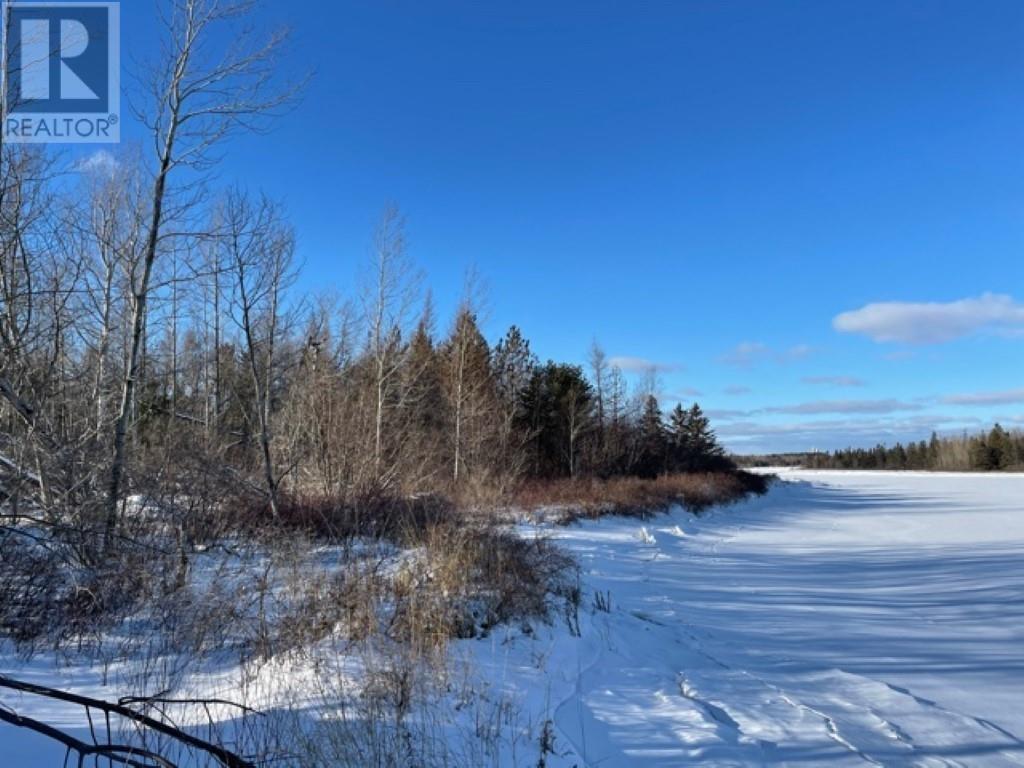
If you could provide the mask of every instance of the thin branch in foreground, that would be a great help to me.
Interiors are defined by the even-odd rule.
[[[184,745],[207,753],[227,768],[255,768],[254,764],[216,745],[193,736],[184,731],[144,715],[126,706],[21,681],[0,674],[0,687],[79,705],[86,708],[98,709],[107,715],[115,714],[177,741]],[[90,754],[103,756],[137,768],[151,768],[155,765],[164,768],[174,768],[173,764],[161,757],[144,751],[127,747],[95,746],[84,743],[46,724],[0,709],[0,719],[13,725],[28,728],[58,741],[82,755]],[[137,763],[116,755],[121,752],[145,756],[152,763]]]

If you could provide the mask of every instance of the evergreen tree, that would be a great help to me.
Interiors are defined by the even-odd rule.
[[[404,395],[405,403],[406,428],[402,430],[403,438],[402,465],[412,487],[422,487],[427,478],[438,478],[444,475],[444,460],[449,431],[447,402],[442,369],[442,361],[432,337],[432,318],[428,305],[410,340],[405,369]]]
[[[593,425],[593,390],[579,367],[550,361],[535,370],[522,398],[522,417],[530,436],[532,472],[540,477],[574,476],[578,471],[582,441]]]
[[[897,442],[894,448],[886,453],[885,461],[885,465],[887,469],[901,470],[906,468],[907,462],[907,452],[901,443]]]
[[[459,310],[452,330],[441,351],[443,363],[443,376],[449,416],[449,438],[451,449],[451,478],[456,487],[468,475],[489,469],[488,460],[494,434],[493,424],[497,408],[497,395],[491,372],[490,349],[478,326],[475,314],[467,304]]]
[[[503,339],[495,346],[493,356],[493,374],[498,394],[506,408],[514,415],[518,414],[522,397],[538,365],[536,357],[530,349],[530,345],[517,326],[512,325]]]
[[[530,349],[529,343],[514,324],[495,347],[492,356],[492,373],[495,383],[500,413],[498,441],[500,445],[502,474],[511,483],[521,474],[526,457],[523,450],[528,440],[529,431],[523,427],[523,397],[538,365],[536,357]]]
[[[669,459],[670,468],[674,471],[684,471],[689,468],[691,453],[690,442],[690,412],[678,403],[670,414],[669,423],[670,454]]]
[[[705,415],[698,404],[694,403],[688,414],[688,436],[687,440],[690,456],[690,470],[708,470],[720,468],[726,463],[724,450],[719,444],[715,433],[711,427],[709,418]]]
[[[940,463],[941,449],[940,441],[936,432],[933,431],[928,445],[927,462],[927,467],[931,469],[937,469]]]
[[[640,418],[638,433],[638,447],[635,471],[637,475],[644,477],[656,477],[666,469],[666,459],[668,440],[658,401],[654,395],[648,395],[644,401]]]
[[[1020,465],[1024,456],[1024,432],[1010,432],[997,423],[991,430],[970,437],[966,432],[959,436],[941,438],[933,431],[928,441],[923,440],[906,444],[897,443],[890,447],[880,444],[871,449],[853,448],[813,454],[788,454],[770,458],[791,462],[798,461],[806,466],[817,468],[862,469],[942,469],[996,471],[1011,469]]]
[[[990,469],[1005,470],[1017,463],[1017,458],[1015,454],[1015,446],[1010,436],[1002,426],[996,423],[988,435],[987,444],[991,464]]]

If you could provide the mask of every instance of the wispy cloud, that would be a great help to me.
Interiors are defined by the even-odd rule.
[[[654,395],[663,409],[671,408],[673,403],[687,403],[696,401],[696,399],[702,396],[703,392],[695,388],[689,387],[685,387],[677,389],[660,389],[653,392]]]
[[[113,175],[120,166],[120,163],[112,153],[104,149],[100,149],[79,160],[74,167],[75,171],[86,173],[100,173],[106,175]]]
[[[933,431],[950,434],[988,429],[996,421],[1008,426],[1024,425],[1024,413],[1014,414],[1012,406],[997,415],[974,409],[1024,405],[1024,388],[993,391],[966,392],[910,398],[848,399],[823,399],[789,404],[765,405],[750,409],[706,409],[718,433],[732,450],[739,452],[763,452],[789,450],[829,449],[926,438]],[[807,377],[803,380],[838,386],[860,386],[863,382],[855,383],[842,376]]]
[[[702,396],[702,391],[692,387],[685,387],[670,394],[669,398],[674,399],[683,400]]]
[[[778,355],[782,362],[805,359],[814,353],[814,348],[806,344],[799,344],[788,349]]]
[[[728,352],[722,355],[718,359],[721,363],[741,368],[748,368],[765,361],[775,361],[779,363],[785,363],[807,358],[814,352],[814,348],[806,344],[799,344],[784,350],[775,350],[761,342],[744,341]]]
[[[794,405],[769,407],[762,411],[766,413],[802,415],[837,414],[888,414],[903,411],[918,411],[924,408],[923,404],[892,399],[881,399],[879,400],[832,400],[807,402]]]
[[[923,402],[911,402],[895,399],[877,399],[873,400],[823,400],[776,406],[769,406],[747,410],[732,410],[726,409],[708,412],[715,414],[715,418],[732,420],[740,418],[747,418],[765,415],[802,415],[806,416],[836,414],[861,414],[880,415],[924,410],[926,406]]]
[[[739,396],[752,393],[751,387],[740,385],[732,385],[724,388],[723,393],[730,396]]]
[[[1024,427],[1024,414],[1002,414],[997,416],[991,421],[994,423],[998,423],[1005,427],[1019,428]]]
[[[809,376],[801,378],[805,384],[839,387],[861,387],[865,386],[865,382],[860,378],[852,376]]]
[[[803,451],[815,449],[833,449],[851,446],[869,446],[881,442],[907,441],[924,439],[933,431],[954,434],[964,430],[972,431],[986,427],[988,423],[972,417],[964,418],[941,414],[917,414],[899,418],[857,418],[833,419],[784,423],[765,423],[751,420],[726,423],[717,427],[716,431],[730,449],[740,453],[784,451]]]
[[[739,419],[745,419],[755,414],[757,412],[746,410],[724,409],[710,409],[705,411],[705,415],[710,419],[714,421],[735,421]]]
[[[833,326],[837,331],[865,335],[877,342],[899,342],[913,344],[939,344],[981,332],[1015,334],[1024,332],[1024,305],[1018,304],[1009,295],[986,293],[979,296],[945,303],[931,302],[924,303],[892,302],[871,303],[859,309],[841,313],[834,318]]]
[[[674,363],[667,363],[655,361],[643,357],[627,356],[613,356],[608,361],[611,366],[616,367],[625,372],[635,373],[662,372],[674,372],[683,370],[684,366]]]
[[[1015,389],[1013,390],[965,393],[951,395],[940,398],[939,402],[950,405],[957,405],[974,406],[1019,404],[1024,403],[1024,389]]]
[[[733,349],[719,357],[720,362],[738,367],[749,367],[756,363],[765,359],[770,356],[770,349],[764,344],[757,342],[753,342],[745,341],[740,343]]]

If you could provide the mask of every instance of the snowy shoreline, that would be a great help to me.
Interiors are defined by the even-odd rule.
[[[457,641],[451,648],[481,699],[508,701],[511,724],[488,759],[501,766],[536,765],[545,723],[549,720],[554,752],[544,755],[548,766],[624,766],[837,764],[1002,766],[1024,764],[1024,713],[1019,706],[1024,675],[1024,475],[784,470],[768,495],[695,516],[679,509],[647,521],[615,517],[582,522],[563,528],[522,526],[524,535],[549,534],[581,562],[583,591],[579,638],[560,620],[530,629],[500,627],[485,639]],[[117,693],[98,684],[95,670],[53,667],[53,659],[37,658],[27,667],[10,654],[0,659],[0,672],[115,699]],[[11,766],[52,765],[38,739],[0,724],[0,739]],[[23,714],[72,726],[74,713],[24,703]],[[469,739],[472,731],[456,717],[440,727],[451,740]],[[223,696],[234,674],[227,669],[216,687]]]

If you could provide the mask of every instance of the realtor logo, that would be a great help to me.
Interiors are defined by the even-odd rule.
[[[120,35],[119,2],[32,2],[28,0],[3,0],[2,114],[3,141],[26,143],[112,143],[120,140]]]

